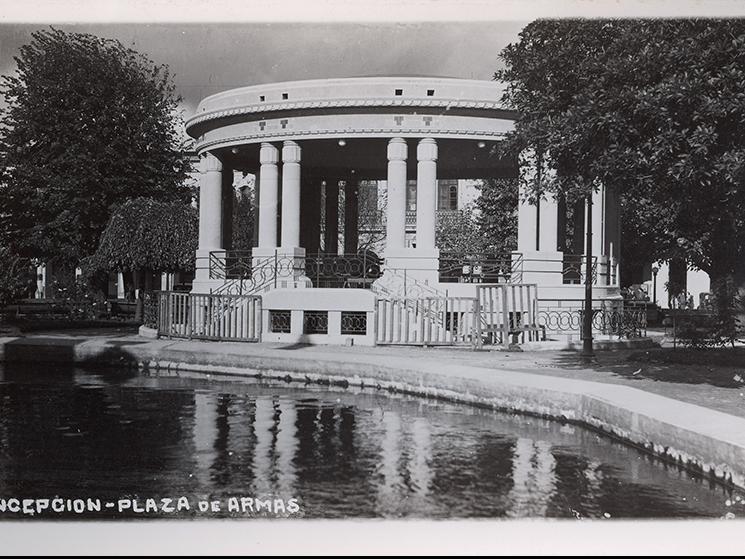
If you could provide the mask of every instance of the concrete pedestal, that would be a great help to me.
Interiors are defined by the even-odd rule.
[[[384,276],[378,279],[384,286],[387,282],[386,275],[404,276],[414,284],[418,283],[435,290],[439,282],[439,249],[399,248],[388,248],[385,253],[385,267]],[[425,296],[423,293],[416,296]]]
[[[288,282],[296,282],[305,283],[310,282],[305,275],[305,249],[301,247],[283,247],[271,248],[255,247],[252,253],[252,273],[254,282],[257,286],[269,282],[274,282],[276,276],[277,285],[284,285]]]
[[[513,260],[522,254],[522,281],[519,283],[533,283],[539,285],[539,291],[544,286],[558,285],[559,286],[563,284],[563,253],[556,251],[528,251],[520,253],[513,253]]]

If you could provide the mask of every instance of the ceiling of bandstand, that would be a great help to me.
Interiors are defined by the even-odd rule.
[[[301,166],[303,173],[315,175],[322,179],[332,176],[344,177],[354,176],[362,180],[385,180],[387,173],[387,145],[389,138],[337,138],[297,140],[302,149]],[[472,139],[436,139],[438,147],[437,174],[440,179],[473,179],[493,177],[517,177],[517,160],[498,157],[495,152],[497,142]],[[259,167],[259,144],[244,144],[230,148],[219,149],[215,152],[226,167],[255,174]],[[411,138],[406,140],[408,145],[407,171],[409,179],[415,179],[417,170],[416,148],[419,138]],[[276,148],[281,149],[282,141],[272,142]]]

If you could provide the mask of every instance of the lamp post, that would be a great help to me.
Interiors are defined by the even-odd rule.
[[[651,270],[653,275],[653,302],[656,306],[657,304],[657,298],[656,294],[657,286],[657,274],[659,270],[660,269],[656,266],[652,266]]]
[[[593,320],[592,301],[592,287],[593,283],[592,272],[592,230],[593,226],[592,219],[592,192],[586,196],[587,219],[586,220],[585,279],[585,295],[583,309],[583,316],[582,339],[583,343],[582,356],[588,360],[594,358],[592,327]]]

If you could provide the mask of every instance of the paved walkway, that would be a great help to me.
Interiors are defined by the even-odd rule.
[[[290,356],[310,360],[331,356],[351,362],[368,362],[371,356],[384,362],[389,358],[409,358],[419,362],[431,362],[432,371],[446,374],[453,365],[464,365],[499,371],[513,371],[627,386],[745,418],[745,362],[738,374],[743,381],[735,381],[739,371],[733,370],[723,376],[733,379],[728,383],[707,381],[707,373],[713,368],[699,365],[651,364],[628,360],[631,355],[645,353],[643,349],[604,350],[596,352],[596,358],[590,363],[584,362],[576,351],[502,351],[496,350],[474,351],[469,348],[440,347],[430,348],[392,346],[364,347],[294,345],[270,343],[258,344],[173,340],[149,340],[124,332],[80,330],[71,332],[33,334],[27,338],[76,339],[82,343],[91,338],[114,341],[118,344],[147,342],[159,347],[178,346],[199,353],[220,353],[229,349],[229,353],[250,356]],[[680,382],[681,377],[694,382]]]

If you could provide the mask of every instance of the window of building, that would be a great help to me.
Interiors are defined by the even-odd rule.
[[[435,89],[428,89],[427,92],[427,96],[434,96]]]
[[[288,93],[282,93],[282,98],[283,100],[287,100],[288,98]]]
[[[259,97],[259,101],[262,102],[266,101],[265,100],[265,96],[264,95],[260,95]]]
[[[403,90],[401,89],[395,89],[395,95],[397,96],[401,96],[403,94]]]
[[[438,180],[438,210],[458,210],[458,180]]]

